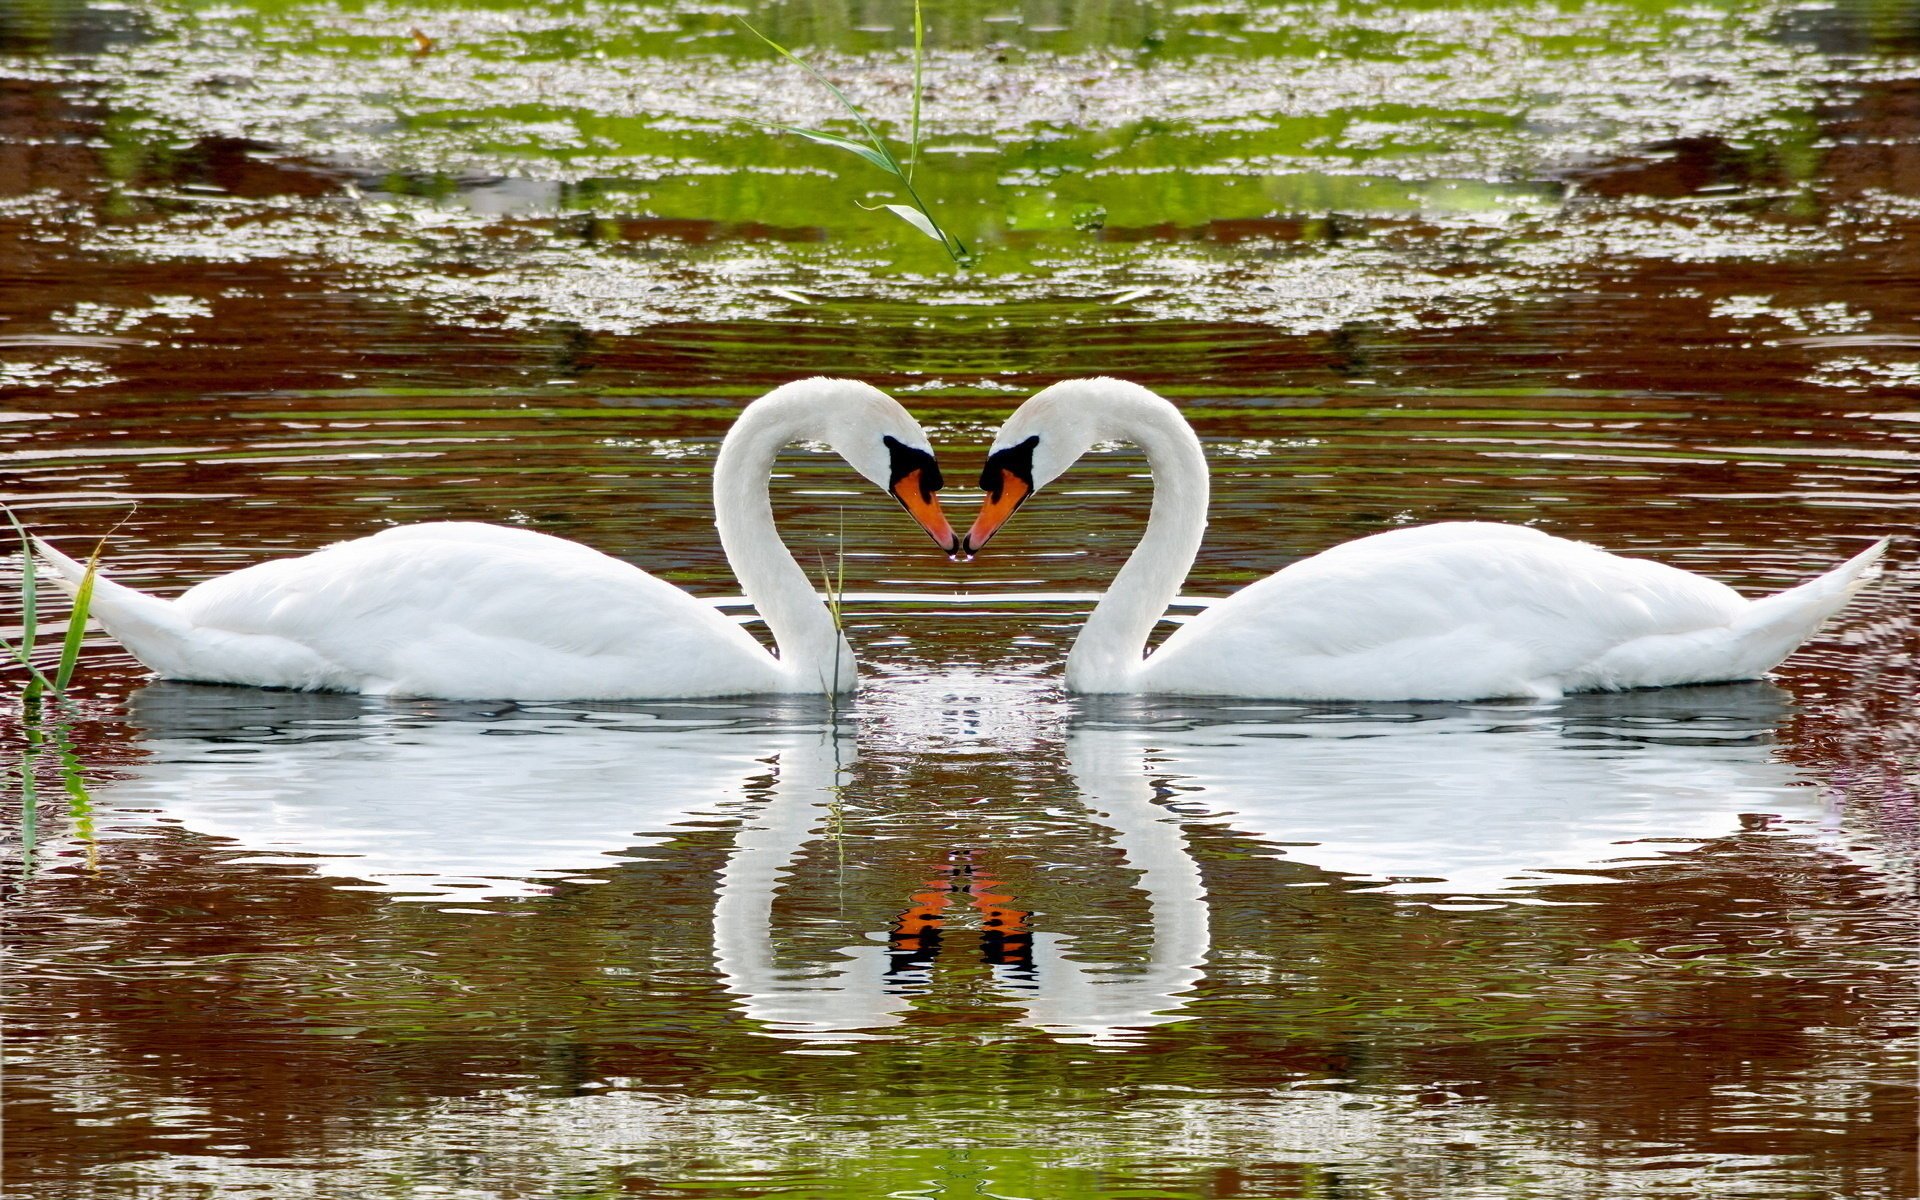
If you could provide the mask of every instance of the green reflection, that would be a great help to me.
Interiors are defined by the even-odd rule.
[[[1168,10],[1144,4],[930,5],[927,167],[939,184],[941,216],[967,239],[993,249],[989,272],[1043,273],[1104,243],[1244,225],[1283,241],[1320,236],[1283,223],[1330,213],[1393,215],[1507,214],[1558,203],[1552,159],[1655,139],[1688,120],[1684,87],[1656,120],[1639,97],[1648,86],[1670,86],[1663,42],[1712,30],[1737,39],[1752,34],[1742,9],[1643,1],[1581,11],[1499,3],[1305,8],[1237,4]],[[723,14],[676,3],[549,7],[531,15],[512,5],[437,2],[408,11],[435,39],[431,52],[416,54],[406,24],[380,8],[270,0],[241,6],[160,2],[148,6],[160,36],[126,58],[132,78],[114,89],[107,152],[117,178],[191,175],[179,142],[229,126],[230,105],[259,110],[247,133],[296,152],[344,149],[367,170],[362,187],[450,202],[484,189],[520,211],[598,213],[597,239],[648,237],[648,221],[697,238],[819,242],[899,271],[936,271],[945,254],[881,212],[862,212],[875,183],[853,159],[752,122],[853,126]],[[772,38],[806,53],[897,137],[903,135],[910,82],[911,5],[773,4],[751,14]],[[1804,178],[1809,129],[1798,84],[1745,81],[1734,99],[1715,94],[1712,111],[1738,126],[1744,154],[1777,156]],[[303,101],[299,81],[321,71],[349,84]],[[487,175],[556,184],[501,194]],[[1555,75],[1588,74],[1595,85],[1577,99]],[[250,60],[246,87],[229,78],[232,57]],[[1732,48],[1765,66],[1768,50]],[[209,90],[223,98],[215,110],[195,99]]]

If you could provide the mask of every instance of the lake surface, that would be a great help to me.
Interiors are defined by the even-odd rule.
[[[746,400],[801,374],[852,374],[898,395],[934,437],[963,528],[990,433],[1020,399],[1054,379],[1110,372],[1179,401],[1214,464],[1214,515],[1187,593],[1213,598],[1342,539],[1463,517],[1522,522],[1769,592],[1897,534],[1886,576],[1767,682],[1521,704],[1339,706],[1067,698],[1058,669],[1079,622],[1142,528],[1150,481],[1130,448],[1090,455],[969,565],[947,563],[895,507],[827,454],[796,447],[781,459],[775,509],[802,561],[845,559],[848,622],[867,680],[851,701],[542,705],[400,702],[155,683],[109,639],[89,638],[73,707],[33,730],[5,687],[6,1194],[39,1197],[1755,1197],[1901,1200],[1914,1194],[1915,866],[1920,820],[1920,23],[1905,4],[931,4],[920,189],[981,259],[968,271],[884,211],[886,177],[855,158],[754,122],[847,128],[826,93],[708,4],[38,3],[0,5],[0,501],[74,553],[104,534],[114,577],[165,594],[240,566],[413,520],[488,519],[580,539],[718,602],[738,597],[713,533],[707,487],[717,441]],[[753,14],[895,129],[911,98],[909,7],[796,3]],[[17,564],[0,564],[0,627],[18,635]]]

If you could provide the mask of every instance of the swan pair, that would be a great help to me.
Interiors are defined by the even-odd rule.
[[[1296,563],[1206,609],[1148,655],[1145,642],[1185,579],[1205,531],[1209,479],[1201,444],[1175,406],[1143,387],[1108,378],[1060,382],[1028,399],[998,432],[980,480],[987,497],[967,537],[957,538],[938,504],[943,478],[923,429],[895,400],[859,381],[812,379],[784,385],[746,407],[723,441],[714,472],[715,519],[724,553],[776,642],[774,655],[707,603],[597,550],[528,530],[468,522],[405,526],[211,579],[168,601],[96,577],[91,613],[144,664],[164,678],[396,696],[522,700],[680,698],[751,694],[843,694],[857,679],[852,649],[775,528],[767,486],[776,453],[793,441],[823,442],[902,505],[945,552],[962,560],[982,548],[1025,501],[1100,442],[1127,441],[1144,449],[1156,486],[1146,533],[1073,644],[1065,669],[1069,690],[1313,700],[1465,700],[1751,679],[1774,667],[1839,610],[1876,569],[1886,538],[1829,573],[1777,595],[1749,601],[1721,583],[1652,561],[1627,559],[1525,527],[1473,522],[1445,523],[1373,534]],[[38,549],[70,591],[85,576],[82,564],[36,539]]]

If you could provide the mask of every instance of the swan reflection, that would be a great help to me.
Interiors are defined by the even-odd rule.
[[[853,1040],[859,1030],[879,1029],[897,1023],[903,1004],[886,986],[885,947],[862,941],[842,947],[833,960],[793,966],[776,963],[774,900],[804,850],[825,826],[842,772],[852,768],[852,749],[843,739],[821,738],[783,753],[762,804],[744,816],[731,854],[720,874],[713,915],[713,951],[722,982],[746,1014],[775,1031],[827,1040]]]
[[[1025,911],[1020,896],[1032,879],[1027,865],[1002,870],[993,820],[971,828],[934,868],[876,867],[887,900],[792,937],[775,912],[780,896],[822,870],[807,856],[832,837],[831,815],[857,769],[856,739],[899,754],[884,697],[867,719],[832,721],[824,704],[708,703],[521,707],[437,702],[400,706],[356,697],[157,683],[140,691],[131,706],[147,758],[96,795],[106,826],[124,836],[171,825],[232,842],[251,853],[231,863],[300,865],[337,885],[401,901],[466,902],[539,896],[557,882],[610,883],[609,858],[670,839],[678,825],[738,823],[713,899],[713,953],[721,985],[769,1034],[828,1042],[884,1035],[925,1003],[935,973],[968,959],[990,968],[965,982],[1021,1023],[1061,1036],[1105,1041],[1170,1018],[1200,975],[1209,929],[1200,877],[1176,820],[1158,806],[1144,776],[1094,755],[1067,762],[1085,803],[1064,808],[1095,843],[1120,850],[1122,871],[1113,886],[1144,896],[1151,910],[1143,929],[1123,929],[1117,942],[1140,950],[1097,953],[1057,930],[1069,914]],[[966,719],[954,735],[978,761],[978,733]]]
[[[1608,877],[1603,873],[1759,826],[1811,828],[1824,816],[1815,788],[1769,752],[1770,734],[1788,710],[1785,695],[1768,684],[1749,684],[1572,697],[1550,705],[1372,705],[1346,710],[1284,705],[1118,702],[1086,705],[1070,741],[1075,755],[1125,759],[1178,794],[1171,807],[1193,821],[1221,825],[1266,843],[1277,855],[1388,893],[1513,899],[1544,884]]]
[[[1144,963],[1095,969],[1067,958],[1057,939],[1047,943],[1046,957],[1056,981],[1034,997],[1028,1014],[1035,1025],[1100,1041],[1114,1040],[1122,1030],[1143,1028],[1181,1019],[1181,1010],[1193,999],[1210,947],[1210,916],[1200,867],[1189,851],[1178,817],[1157,805],[1155,788],[1124,749],[1075,737],[1068,742],[1069,764],[1091,818],[1112,831],[1113,839],[1139,877],[1137,888],[1147,896],[1152,915]]]
[[[140,690],[130,704],[148,756],[127,778],[97,789],[97,798],[117,825],[175,824],[264,853],[246,861],[291,863],[400,899],[435,901],[533,895],[631,849],[668,840],[670,827],[701,817],[717,819],[780,754],[819,739],[819,704],[596,706],[586,709],[435,702],[401,706],[349,696],[161,683]]]
[[[991,853],[951,850],[929,878],[914,879],[892,920],[825,958],[776,960],[774,902],[808,845],[821,836],[836,796],[834,779],[847,771],[846,749],[823,746],[786,752],[765,805],[747,817],[721,879],[715,910],[714,953],[725,984],[746,1011],[776,1034],[818,1040],[852,1040],[903,1022],[952,956],[973,957],[988,969],[974,978],[1021,1023],[1064,1037],[1102,1043],[1126,1042],[1137,1030],[1177,1019],[1200,978],[1209,943],[1207,909],[1198,865],[1187,851],[1178,820],[1155,805],[1153,788],[1132,763],[1094,752],[1069,761],[1089,819],[1121,853],[1151,911],[1142,954],[1101,962],[1021,906],[1017,887],[991,865]]]
[[[1787,711],[1782,694],[1764,684],[1574,698],[1551,705],[1376,705],[1358,709],[1175,701],[1051,702],[1042,683],[982,693],[950,687],[951,729],[923,714],[902,723],[886,690],[836,717],[823,702],[565,706],[391,705],[351,697],[155,684],[132,701],[148,759],[96,794],[103,821],[124,835],[170,824],[233,841],[253,853],[239,863],[297,863],[330,880],[404,901],[536,897],[560,881],[632,886],[608,859],[696,828],[731,831],[712,901],[712,954],[719,985],[765,1034],[820,1043],[903,1036],[920,1010],[986,1002],[1006,1022],[1093,1044],[1124,1045],[1150,1027],[1191,1017],[1214,938],[1202,863],[1188,839],[1253,838],[1267,854],[1308,868],[1278,878],[1460,904],[1540,900],[1542,885],[1594,877],[1752,827],[1805,828],[1822,817],[1816,791],[1769,753],[1768,736]],[[943,811],[927,825],[903,773],[933,764],[985,797],[1038,794],[1040,809]],[[982,713],[1025,697],[1031,728],[1005,754],[988,755]],[[1046,861],[1020,840],[1023,823],[1080,848]],[[825,886],[841,898],[795,918]]]

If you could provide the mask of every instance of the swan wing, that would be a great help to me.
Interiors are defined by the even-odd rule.
[[[627,563],[573,542],[528,530],[468,523],[435,523],[397,528],[298,557],[267,562],[201,583],[175,601],[202,646],[198,660],[173,677],[448,698],[537,699],[712,695],[777,689],[778,664],[748,633],[707,604]]]
[[[1726,631],[1747,602],[1724,584],[1656,562],[1626,558],[1526,527],[1460,522],[1391,531],[1349,542],[1285,568],[1204,611],[1168,638],[1141,670],[1151,690],[1308,699],[1439,700],[1515,696],[1553,696],[1575,688],[1637,686],[1681,680],[1593,679],[1582,670],[1622,645],[1642,639]]]

